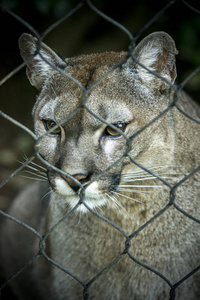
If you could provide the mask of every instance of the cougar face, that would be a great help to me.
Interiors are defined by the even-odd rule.
[[[124,175],[128,172],[134,172],[137,168],[133,163],[132,158],[149,167],[164,164],[166,159],[169,163],[169,153],[173,153],[173,138],[171,116],[170,112],[147,128],[138,135],[133,136],[154,118],[160,114],[169,104],[170,100],[171,87],[162,80],[138,66],[131,57],[126,59],[126,53],[107,53],[87,55],[63,60],[43,43],[41,53],[36,55],[28,64],[27,73],[32,84],[37,87],[40,92],[33,111],[35,131],[38,137],[43,136],[40,141],[40,153],[44,159],[63,172],[49,168],[48,177],[53,190],[65,197],[72,208],[79,202],[79,196],[84,189],[84,201],[94,208],[109,202],[109,194],[116,191]],[[145,62],[153,72],[161,67],[160,73],[168,80],[173,83],[175,77],[174,56],[175,50],[173,41],[165,34],[159,32],[151,44],[147,37],[135,50],[135,55],[141,62]],[[170,71],[158,63],[159,50],[156,45],[163,36],[170,40],[172,51],[168,53],[170,64]],[[37,48],[37,40],[26,33],[20,40],[22,56],[26,59],[28,54],[33,54]],[[43,61],[40,55],[57,66],[68,75],[53,68]],[[109,69],[121,61],[121,65],[109,74]],[[108,73],[103,79],[99,80],[107,71]],[[69,76],[75,78],[78,84],[72,80]],[[140,89],[142,81],[146,82]],[[150,50],[151,56],[147,55]]]
[[[49,80],[40,96],[34,109],[35,129],[38,137],[61,122],[62,124],[44,137],[41,141],[40,152],[43,157],[57,168],[73,176],[73,179],[64,174],[49,168],[48,173],[48,177],[51,185],[54,190],[61,195],[65,196],[68,202],[73,207],[78,203],[79,199],[78,195],[85,186],[85,201],[93,208],[109,203],[108,199],[110,191],[116,191],[122,179],[122,175],[128,171],[133,173],[135,167],[126,153],[137,159],[148,162],[148,166],[154,165],[154,158],[161,154],[163,163],[166,154],[173,149],[166,150],[169,139],[163,138],[163,134],[158,129],[160,121],[152,126],[154,130],[145,129],[145,136],[148,132],[147,138],[143,138],[143,145],[141,145],[141,134],[139,138],[132,138],[134,134],[152,119],[152,116],[158,116],[159,112],[155,107],[155,102],[151,105],[145,105],[146,98],[140,99],[144,103],[143,114],[142,116],[137,107],[137,102],[140,95],[135,88],[133,94],[128,90],[115,83],[112,78],[107,78],[95,86],[95,88],[90,92],[85,106],[81,107],[82,98],[80,89],[67,78],[57,73],[53,78]],[[95,71],[89,69],[84,78],[86,82],[90,80],[93,83],[95,79],[91,78],[91,73],[95,74]],[[121,77],[121,82],[127,76],[124,71],[116,70],[115,72],[116,76]],[[98,79],[107,66],[102,66],[96,71]],[[137,78],[131,82],[137,87]],[[66,72],[70,75],[70,68],[66,68]],[[168,134],[169,129],[163,129],[167,132],[164,132]],[[77,78],[82,83],[81,76]],[[67,88],[71,85],[73,85],[72,89]],[[88,58],[85,58],[87,63]],[[73,69],[76,73],[79,72]]]

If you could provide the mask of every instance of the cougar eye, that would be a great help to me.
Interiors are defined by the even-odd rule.
[[[51,129],[57,125],[56,122],[55,122],[51,120],[43,120],[44,126],[46,130],[47,131]],[[59,134],[61,132],[61,128],[59,127],[55,128],[53,131],[52,130],[50,134]]]
[[[120,134],[117,130],[112,128],[113,127],[107,126],[106,129],[106,135],[110,135],[111,136],[116,137],[120,136]],[[111,124],[113,125],[119,129],[124,132],[126,127],[126,124],[124,123],[119,122],[115,124]]]

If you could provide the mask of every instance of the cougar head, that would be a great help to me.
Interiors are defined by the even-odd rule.
[[[149,168],[166,164],[173,158],[174,145],[173,118],[170,110],[150,126],[145,126],[166,109],[171,103],[172,85],[176,77],[175,57],[176,49],[173,41],[169,35],[163,32],[156,32],[143,39],[131,53],[122,52],[118,53],[112,52],[78,56],[73,58],[64,59],[47,46],[29,34],[23,34],[19,41],[21,54],[27,65],[27,75],[31,84],[37,88],[39,92],[33,111],[35,132],[40,140],[40,155],[55,168],[48,167],[48,176],[51,187],[57,193],[65,197],[67,203],[72,207],[78,203],[82,195],[84,202],[91,208],[95,208],[110,202],[113,193],[117,192],[121,183],[129,173],[129,182],[134,180],[137,168],[135,161]],[[86,211],[86,207],[82,203],[79,210]],[[127,195],[125,189],[121,195]]]

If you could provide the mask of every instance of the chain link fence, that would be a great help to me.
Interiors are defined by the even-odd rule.
[[[156,178],[165,186],[169,189],[169,201],[163,209],[156,213],[144,224],[130,234],[126,233],[121,227],[105,217],[104,214],[90,208],[85,199],[85,192],[88,187],[76,182],[81,188],[80,198],[79,202],[74,208],[70,210],[52,227],[47,230],[45,235],[41,235],[37,230],[25,223],[2,210],[0,212],[2,219],[8,219],[18,224],[34,234],[39,241],[39,245],[34,257],[29,260],[14,274],[10,274],[9,278],[1,284],[2,291],[14,280],[23,273],[25,269],[29,267],[42,257],[55,267],[72,277],[82,286],[83,292],[83,299],[90,299],[90,290],[94,283],[104,276],[106,272],[113,268],[124,256],[128,256],[131,263],[139,264],[143,268],[147,269],[150,273],[155,275],[163,280],[169,288],[169,299],[176,299],[176,289],[182,285],[199,271],[200,267],[200,261],[196,261],[196,267],[186,274],[177,282],[172,282],[161,272],[152,267],[150,262],[143,262],[137,259],[130,250],[131,244],[134,244],[134,238],[156,220],[166,213],[165,212],[173,207],[185,217],[200,225],[200,220],[198,215],[193,215],[185,210],[177,203],[176,198],[177,190],[186,182],[190,180],[199,172],[200,166],[196,166],[191,172],[183,177],[175,184],[170,184],[168,180],[157,172],[142,165],[130,154],[133,140],[165,115],[174,108],[182,114],[199,125],[200,121],[195,117],[190,115],[181,108],[177,100],[179,94],[188,82],[200,71],[199,67],[187,76],[188,77],[178,85],[172,85],[174,92],[173,102],[161,113],[140,129],[133,135],[129,138],[124,132],[118,131],[125,137],[127,146],[123,156],[113,163],[105,170],[99,174],[99,177],[103,176],[121,162],[124,157],[127,157],[133,164],[137,166],[147,174]],[[49,236],[77,210],[81,203],[87,210],[97,218],[111,226],[121,233],[123,241],[125,239],[125,246],[121,254],[111,261],[91,278],[89,282],[85,282],[70,270],[62,265],[62,263],[55,262],[46,252],[46,244]],[[91,10],[96,14],[123,32],[129,40],[129,46],[127,50],[130,56],[134,48],[136,43],[144,33],[148,29],[172,8],[176,9],[176,5],[183,7],[187,7],[188,11],[191,10],[200,18],[200,11],[191,6],[185,1],[170,1],[160,10],[156,13],[152,19],[141,28],[135,36],[124,26],[99,10],[90,0],[80,2],[68,13],[46,29],[42,35],[41,35],[25,20],[5,7],[1,6],[2,13],[7,14],[22,24],[41,42],[53,30],[68,18],[75,14],[84,6]],[[34,140],[34,145],[33,154],[28,157],[15,171],[1,182],[0,187],[2,189],[14,178],[28,167],[27,170],[32,171],[35,167],[32,162],[37,158],[41,162],[44,169],[49,168],[73,180],[74,178],[68,174],[44,160],[40,155],[40,147],[41,141],[49,132],[39,138],[27,127],[4,112],[0,111],[0,116],[27,133]],[[99,82],[103,80],[127,61],[128,57],[126,57],[115,65],[107,72],[87,88],[83,86],[74,78],[57,68],[57,70],[69,78],[78,86],[82,89],[82,101],[80,105],[58,125],[66,123],[83,108],[89,113],[103,123],[110,126],[114,129],[113,125],[108,123],[105,119],[95,114],[88,106],[88,94],[95,89]],[[24,67],[26,63],[22,63],[3,78],[0,82],[1,87],[8,83],[15,74],[19,73]],[[44,171],[42,168],[38,175],[44,176]],[[51,63],[41,56],[48,64],[55,68]],[[95,177],[90,184],[99,178]],[[155,72],[149,71],[155,75],[158,76]],[[1,99],[2,102],[8,99]],[[3,292],[1,299],[4,299]]]

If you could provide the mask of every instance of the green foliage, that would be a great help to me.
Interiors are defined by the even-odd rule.
[[[194,17],[190,20],[183,21],[181,25],[180,36],[180,41],[181,45],[183,45],[186,56],[187,54],[187,59],[194,65],[199,66],[200,64],[200,54],[199,56],[200,48],[199,42],[200,30],[200,17],[199,15],[195,17]]]
[[[55,15],[53,16],[58,18],[62,16],[68,11],[73,8],[74,4],[75,1],[73,0],[42,0],[44,1],[39,0],[35,0],[34,3],[35,6],[40,13],[46,15],[51,14]]]
[[[29,1],[28,1],[30,6],[26,6],[28,10],[28,7],[33,7],[41,14],[47,16],[50,14],[57,18],[61,17],[68,11],[73,8],[73,6],[78,2],[74,0],[31,0]],[[21,6],[23,6],[23,0],[1,0],[1,4],[8,8],[9,9],[14,10]]]

